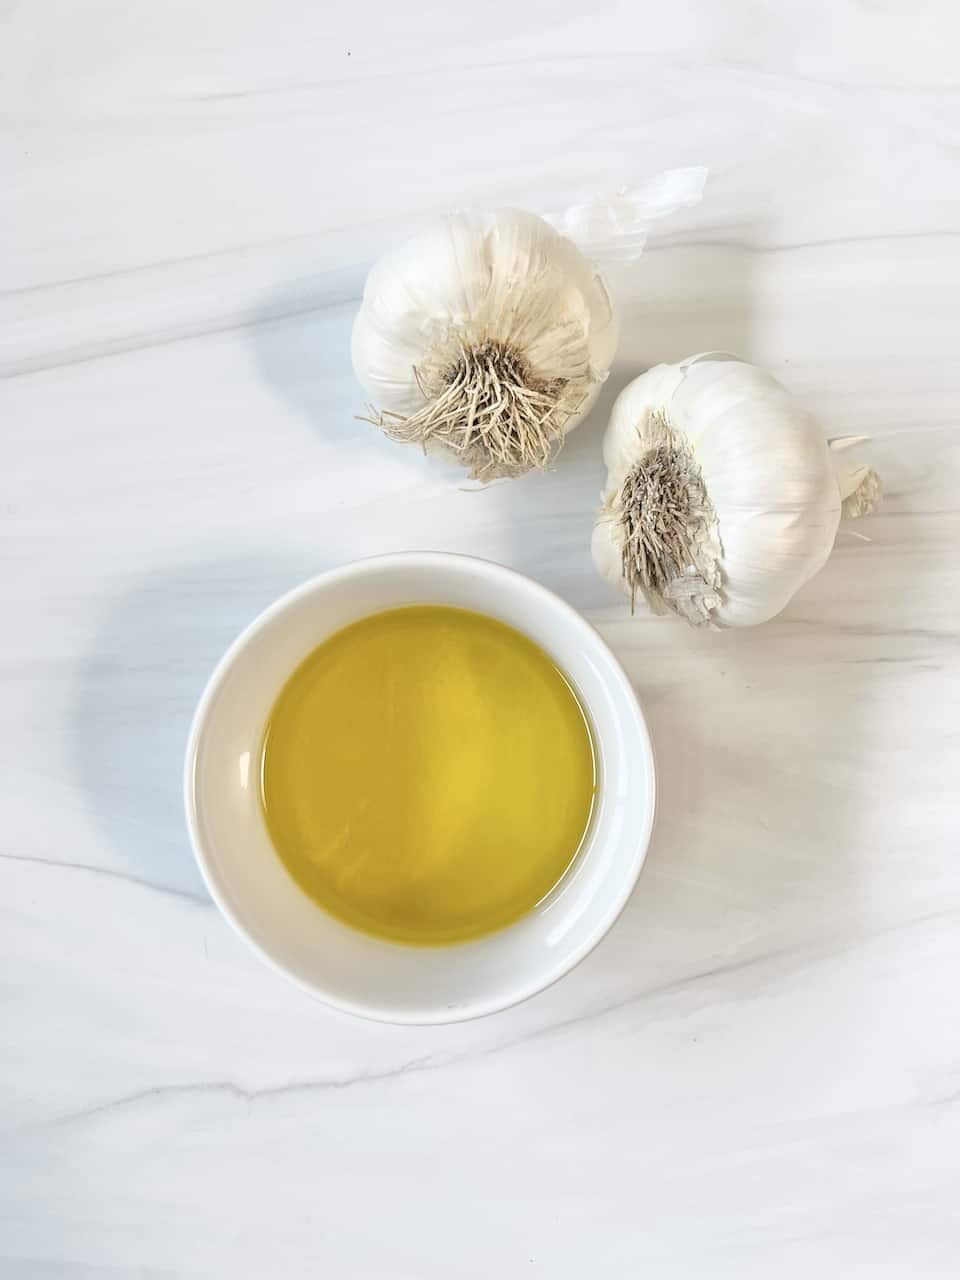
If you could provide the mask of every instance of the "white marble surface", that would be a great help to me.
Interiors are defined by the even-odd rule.
[[[960,207],[960,12],[951,0],[550,4],[495,0],[477,6],[244,0],[154,4],[34,2],[1,6],[0,311],[0,581],[0,946],[2,981],[0,1272],[5,1278],[330,1276],[345,1280],[519,1277],[955,1277],[960,1255],[960,932],[958,563]],[[662,819],[640,888],[611,936],[574,975],[522,1008],[460,1028],[403,1031],[338,1017],[286,985],[243,948],[206,898],[188,848],[180,810],[180,760],[191,707],[223,645],[264,603],[314,571],[364,553],[421,546],[488,555],[535,575],[588,614],[626,662],[649,710],[661,767]],[[703,204],[654,227],[646,255],[614,272],[627,335],[604,399],[550,474],[467,494],[456,477],[360,425],[346,342],[366,264],[423,214],[470,200],[548,207],[679,165],[711,169]],[[706,347],[731,348],[771,367],[838,432],[869,433],[890,495],[865,544],[843,533],[831,563],[778,621],[748,634],[702,635],[628,613],[594,578],[587,549],[604,406],[634,371]]]

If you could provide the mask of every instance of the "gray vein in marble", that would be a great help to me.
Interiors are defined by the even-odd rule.
[[[404,1075],[428,1070],[460,1060],[459,1058],[436,1063],[435,1054],[410,1060],[396,1068],[341,1079],[294,1081],[281,1085],[252,1090],[246,1089],[232,1081],[214,1081],[154,1086],[120,1098],[114,1099],[72,1112],[37,1126],[24,1126],[20,1133],[74,1124],[146,1102],[173,1097],[193,1097],[206,1094],[225,1094],[247,1103],[300,1094],[351,1089],[357,1086],[376,1083]]]
[[[782,88],[794,85],[824,89],[845,96],[864,93],[917,96],[925,92],[915,85],[863,80],[838,80],[801,74],[787,65],[766,69],[752,63],[724,57],[713,58],[708,68],[702,62],[673,57],[660,50],[649,52],[641,47],[623,50],[603,49],[575,53],[537,52],[520,57],[460,62],[456,72],[460,77],[476,73],[522,70],[531,66],[547,69],[587,63],[652,63],[663,78],[678,75],[709,75]],[[233,91],[174,95],[180,101],[210,101],[303,92],[314,92],[409,79],[412,70],[366,72],[359,61],[349,62],[344,48],[344,75],[323,80],[308,80]],[[418,76],[452,74],[449,64],[418,63],[412,74]],[[960,93],[960,84],[948,81],[926,91],[931,95]]]
[[[297,243],[308,244],[316,238],[312,232],[292,235],[273,237],[230,245],[226,247],[152,261],[148,261],[117,269],[58,279],[54,282],[0,290],[0,299],[36,294],[82,285],[143,276],[150,273],[160,274],[175,268],[220,260],[230,260],[236,256],[267,249],[271,250]]]
[[[250,1091],[232,1081],[212,1081],[154,1086],[120,1098],[94,1104],[20,1129],[21,1134],[40,1132],[82,1122],[158,1099],[220,1093],[248,1103],[290,1096],[343,1090],[481,1061],[571,1030],[592,1025],[649,1000],[673,996],[703,982],[730,977],[792,956],[818,963],[887,935],[959,915],[960,906],[923,914],[834,944],[780,948],[706,969],[630,995],[621,999],[474,1052],[424,1055],[384,1071],[332,1079],[297,1081]]]
[[[809,240],[785,241],[767,244],[720,235],[696,236],[665,232],[647,244],[643,250],[646,255],[663,254],[678,250],[722,250],[761,257],[855,246],[867,246],[888,243],[894,244],[933,240],[954,241],[960,234],[956,229],[945,227],[898,233],[866,233],[862,235],[818,238]]]
[[[721,250],[763,256],[851,246],[941,239],[951,241],[960,237],[960,232],[951,228],[935,228],[912,232],[868,234],[766,244],[722,236],[689,236],[682,233],[664,233],[646,244],[644,251],[646,255],[667,253],[687,249]],[[0,299],[57,291],[74,286],[128,278],[216,260],[229,260],[235,256],[263,250],[270,250],[298,243],[306,245],[317,237],[312,232],[247,242],[193,254],[139,263],[118,269],[59,279],[54,282],[0,290]],[[342,301],[359,301],[359,291]]]
[[[953,629],[941,630],[921,628],[898,627],[886,625],[874,626],[804,618],[791,613],[788,625],[799,627],[816,629],[818,633],[830,633],[863,638],[887,638],[894,637],[948,642],[952,646],[960,639],[960,632]]]
[[[212,906],[209,898],[164,883],[153,881],[115,869],[88,864],[44,858],[35,858],[27,856],[0,852],[0,861],[15,862],[40,867],[76,871],[123,881],[148,890],[185,900],[205,908]]]

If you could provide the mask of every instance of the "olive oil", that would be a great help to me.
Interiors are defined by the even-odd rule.
[[[480,614],[444,606],[410,606],[369,616],[340,631],[314,650],[291,676],[270,713],[261,750],[261,797],[268,829],[278,855],[298,885],[323,908],[350,925],[383,938],[407,943],[438,944],[464,941],[501,928],[532,910],[561,878],[576,855],[589,824],[597,784],[593,744],[582,708],[564,675],[535,643],[509,626]]]

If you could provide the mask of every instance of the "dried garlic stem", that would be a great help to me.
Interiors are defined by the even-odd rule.
[[[848,461],[846,451],[869,440],[864,436],[844,436],[832,438],[828,442],[831,459],[840,492],[843,514],[849,518],[856,518],[873,513],[880,505],[883,493],[882,484],[876,472],[864,464]]]
[[[384,410],[368,419],[396,440],[424,444],[435,440],[453,451],[470,470],[473,478],[486,479],[514,475],[547,465],[560,446],[568,419],[582,405],[591,381],[589,377],[545,379],[538,377],[519,350],[501,341],[486,338],[475,343],[458,338],[452,361],[443,364],[433,373],[419,369],[414,372],[426,402],[420,410],[408,416]]]

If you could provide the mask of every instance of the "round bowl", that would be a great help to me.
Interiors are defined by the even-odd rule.
[[[538,583],[501,566],[470,557],[441,553],[402,553],[359,561],[323,574],[282,597],[244,631],[219,662],[200,701],[189,736],[185,772],[185,813],[194,851],[211,896],[237,931],[272,966],[326,1003],[354,1014],[393,1023],[432,1024],[459,1021],[500,1010],[539,992],[573,968],[603,937],[626,903],[644,862],[654,820],[655,778],[652,749],[644,717],[628,678],[597,632],[571,607]],[[572,869],[532,913],[504,929],[470,942],[438,947],[412,946],[382,941],[350,928],[324,911],[296,885],[270,843],[259,796],[259,757],[266,719],[283,685],[296,667],[322,640],[363,616],[407,604],[445,604],[488,614],[522,631],[549,653],[574,686],[590,721],[598,762],[598,795],[591,824]]]

